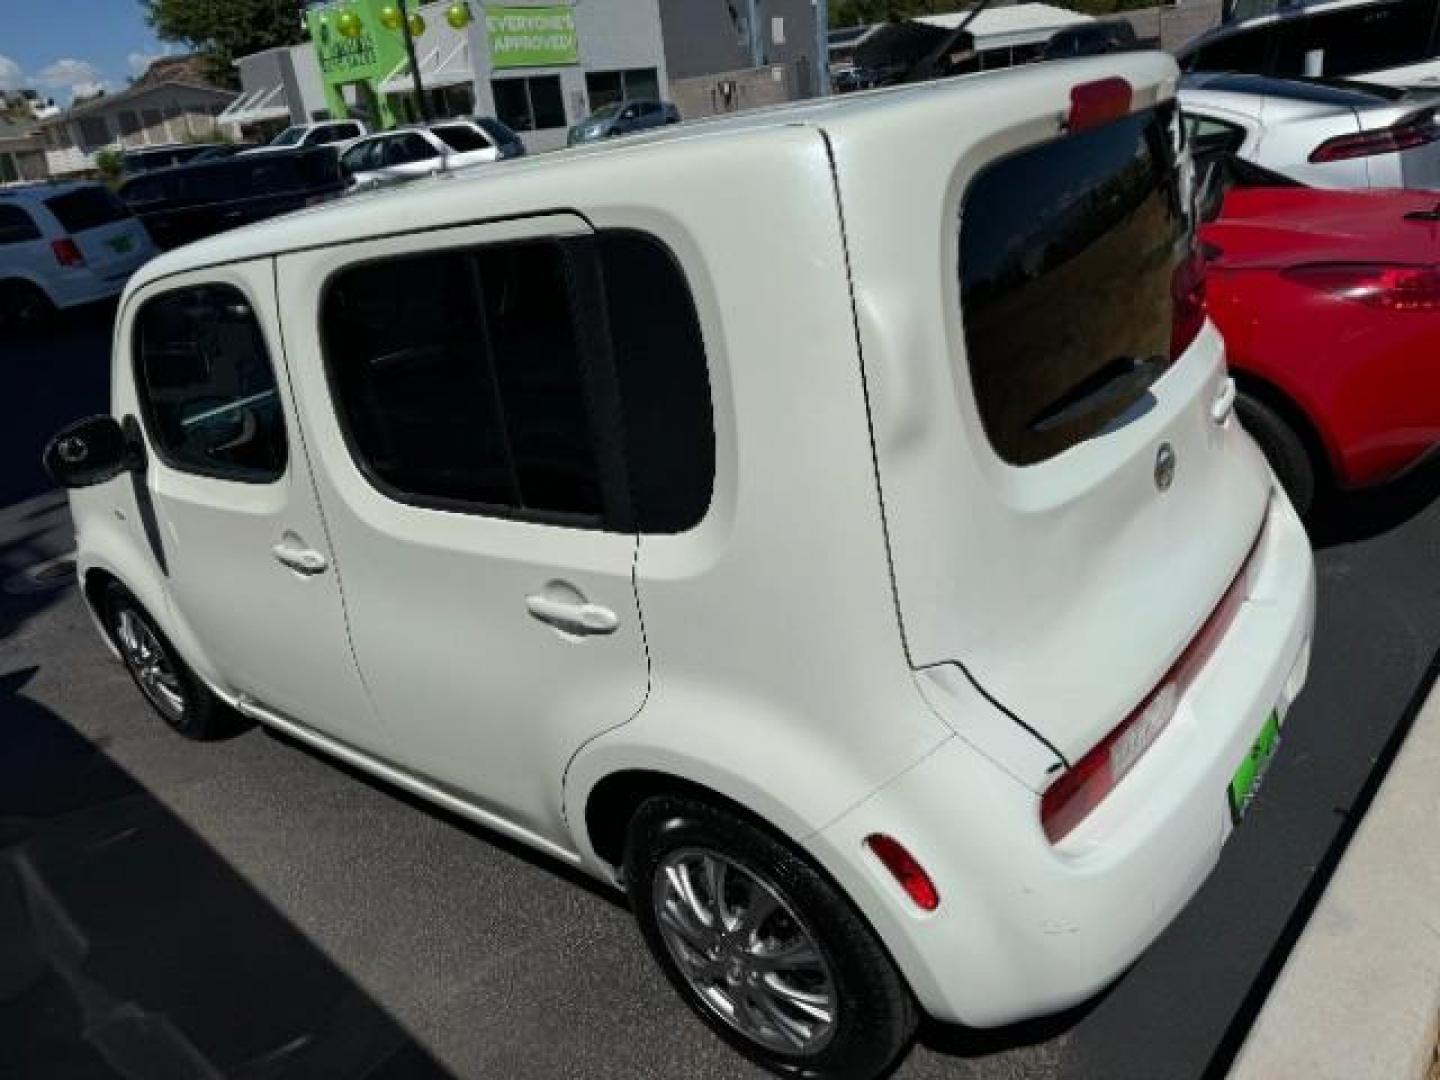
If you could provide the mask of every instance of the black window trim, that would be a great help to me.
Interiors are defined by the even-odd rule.
[[[131,373],[144,434],[149,447],[165,466],[181,474],[261,488],[285,482],[290,475],[292,462],[290,413],[282,387],[283,377],[275,362],[275,353],[253,297],[247,287],[231,280],[209,279],[184,282],[156,292],[139,303],[130,323]],[[158,427],[146,393],[142,370],[141,326],[144,313],[154,302],[187,290],[208,287],[231,288],[242,296],[255,318],[265,349],[265,357],[274,381],[285,429],[284,462],[277,474],[268,478],[238,476],[220,469],[212,469],[186,462],[182,463],[173,458],[156,434]]]
[[[603,281],[592,236],[539,235],[490,241],[481,240],[350,260],[330,270],[321,286],[318,306],[320,343],[329,404],[351,460],[358,472],[377,492],[392,502],[420,509],[590,531],[630,534],[637,533],[624,457],[623,413],[605,317]],[[592,514],[523,507],[415,493],[400,489],[378,474],[364,458],[335,392],[336,374],[324,317],[336,279],[344,272],[369,265],[535,244],[553,245],[560,253],[575,340],[583,406],[593,442],[601,497],[601,513]]]

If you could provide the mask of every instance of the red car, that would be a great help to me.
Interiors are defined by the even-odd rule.
[[[1356,488],[1392,480],[1440,444],[1440,193],[1412,191],[1334,191],[1297,187],[1234,187],[1226,194],[1218,217],[1200,229],[1209,260],[1207,307],[1227,342],[1231,370],[1238,387],[1237,416],[1257,440],[1302,515],[1327,488]]]

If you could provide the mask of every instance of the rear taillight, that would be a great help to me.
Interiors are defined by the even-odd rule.
[[[1176,267],[1171,280],[1172,300],[1172,331],[1170,349],[1170,359],[1178,359],[1197,337],[1204,324],[1206,316],[1205,308],[1207,260],[1202,251],[1194,250]]]
[[[1282,272],[1283,277],[1299,284],[1324,291],[1340,298],[1384,310],[1400,312],[1440,312],[1440,269],[1430,266],[1367,264],[1313,264],[1291,268]]]
[[[1041,801],[1041,824],[1048,839],[1055,844],[1071,832],[1119,784],[1168,726],[1184,693],[1217,648],[1249,592],[1249,578],[1252,562],[1264,536],[1262,529],[1238,573],[1213,611],[1160,683],[1122,723],[1046,790]]]
[[[1434,110],[1428,110],[1408,115],[1389,127],[1339,136],[1323,142],[1311,152],[1308,160],[1313,163],[1322,163],[1397,152],[1440,141],[1440,127]]]
[[[1086,131],[1128,115],[1132,101],[1132,86],[1124,79],[1117,76],[1076,85],[1071,89],[1067,128],[1072,133]]]
[[[52,251],[60,266],[68,268],[82,267],[85,263],[85,258],[74,241],[68,236],[52,241]]]
[[[940,900],[937,889],[928,874],[910,852],[898,841],[888,835],[876,833],[866,837],[865,844],[902,888],[917,907],[926,912],[937,910]]]

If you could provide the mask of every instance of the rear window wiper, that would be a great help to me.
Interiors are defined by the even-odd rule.
[[[1085,417],[1101,411],[1119,411],[1114,406],[1122,401],[1127,406],[1158,380],[1170,363],[1166,357],[1157,355],[1146,358],[1118,357],[1083,379],[1044,407],[1029,423],[1028,430],[1038,434],[1045,434],[1070,425]]]

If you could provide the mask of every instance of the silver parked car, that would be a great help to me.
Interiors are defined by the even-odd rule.
[[[671,103],[654,100],[627,100],[612,103],[599,109],[568,131],[568,144],[573,145],[600,140],[679,122],[681,117],[677,108]]]
[[[1231,154],[1311,186],[1330,188],[1440,188],[1440,93],[1337,80],[1276,78],[1238,74],[1192,74],[1182,80],[1179,98],[1194,156],[1199,162]]]

